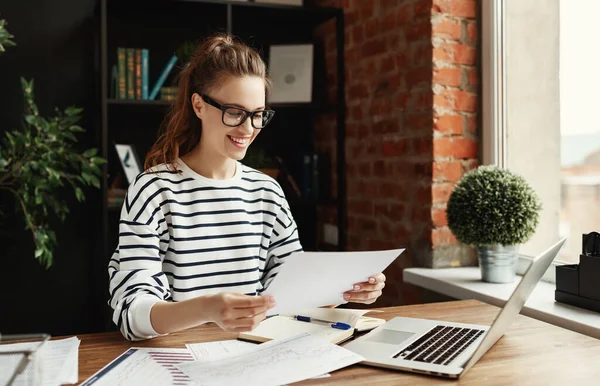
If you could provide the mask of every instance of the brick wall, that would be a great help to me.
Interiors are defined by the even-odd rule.
[[[343,7],[345,12],[346,128],[348,225],[348,246],[350,250],[382,249],[404,247],[408,249],[395,264],[386,271],[388,282],[384,296],[377,304],[382,306],[418,302],[416,288],[402,284],[402,269],[411,266],[450,266],[474,263],[472,250],[458,245],[447,227],[445,208],[451,189],[465,171],[476,166],[478,153],[477,128],[477,85],[479,77],[476,64],[477,40],[476,5],[474,0],[319,0],[317,4]],[[317,121],[317,148],[335,154],[335,115],[323,115]],[[335,31],[333,23],[323,25],[319,31],[325,42],[331,98],[335,98]],[[320,212],[319,223],[335,223],[335,210],[325,207]]]

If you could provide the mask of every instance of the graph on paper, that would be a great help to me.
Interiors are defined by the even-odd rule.
[[[158,385],[165,385],[188,386],[194,383],[183,373],[175,366],[187,362],[192,362],[194,359],[191,353],[186,349],[137,348],[131,348],[122,354],[106,366],[83,383],[82,386],[125,385],[138,384],[147,386]]]
[[[304,334],[282,340],[274,340],[260,345],[252,350],[241,353],[217,360],[188,363],[184,363],[177,366],[181,370],[199,385],[207,386],[229,384],[236,384],[243,380],[244,385],[278,385],[296,382],[324,374],[360,362],[363,358],[343,348],[308,334]]]

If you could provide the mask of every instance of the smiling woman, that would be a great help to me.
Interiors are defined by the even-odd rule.
[[[170,114],[166,127],[146,157],[146,171],[138,176],[129,188],[121,214],[118,245],[109,263],[110,303],[114,310],[113,320],[125,337],[132,340],[144,339],[213,321],[226,331],[241,332],[255,328],[276,301],[270,296],[258,296],[265,290],[289,255],[302,250],[295,221],[280,185],[270,177],[241,163],[248,148],[275,113],[266,108],[266,97],[270,86],[265,65],[258,53],[227,35],[216,35],[202,43],[180,76],[177,101]],[[342,295],[349,301],[372,304],[380,295],[386,278],[380,273]]]

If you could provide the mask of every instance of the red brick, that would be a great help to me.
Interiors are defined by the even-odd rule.
[[[443,19],[438,22],[432,26],[432,33],[433,37],[436,37],[458,41],[461,39],[462,29],[461,22],[457,20],[447,19]]]
[[[349,109],[351,113],[350,115],[354,120],[359,121],[364,118],[364,112],[363,105],[361,104],[358,105],[353,107]]]
[[[406,108],[407,103],[411,96],[409,93],[402,92],[397,94],[394,101],[394,107],[399,109],[403,109]]]
[[[477,158],[478,152],[478,143],[473,140],[461,138],[437,138],[433,140],[433,157],[452,157],[458,159],[473,159]]]
[[[407,4],[398,9],[397,13],[397,17],[398,25],[399,26],[406,24],[413,19],[413,7],[409,4]]]
[[[416,18],[420,16],[429,16],[431,13],[431,2],[429,1],[418,1],[414,6],[414,17]]]
[[[358,168],[359,176],[363,177],[367,177],[371,176],[372,172],[372,167],[371,163],[367,161],[368,162],[363,162],[359,164],[359,170]]]
[[[371,200],[363,199],[348,199],[348,209],[353,213],[365,215],[373,215],[373,204]]]
[[[431,128],[432,116],[428,113],[414,113],[405,115],[404,122],[406,127],[412,132],[423,132],[427,131],[431,132]],[[431,150],[431,137],[425,139],[418,139],[419,143],[424,141],[428,141],[424,148]]]
[[[442,227],[440,228],[436,228],[432,230],[431,239],[432,245],[434,248],[438,246],[452,244],[456,244],[456,239],[448,227]]]
[[[431,213],[432,215],[432,221],[434,226],[436,227],[440,227],[447,226],[447,214],[445,209],[439,208],[433,208]]]
[[[463,172],[462,165],[460,161],[434,161],[433,166],[433,180],[437,180],[453,182],[458,182],[462,176]]]
[[[442,115],[434,119],[434,129],[439,131],[440,133],[454,135],[460,135],[463,131],[463,120],[462,116],[458,115]]]
[[[375,1],[362,1],[358,3],[360,7],[359,10],[359,17],[361,20],[365,20],[371,18],[374,14]]]
[[[422,92],[413,93],[412,98],[414,111],[424,111],[422,110],[430,111],[433,105],[434,101],[434,96],[430,90]]]
[[[353,42],[356,46],[362,44],[365,38],[363,25],[355,25],[351,30]]]
[[[389,56],[381,59],[380,66],[380,73],[386,73],[391,72],[396,70],[396,66],[395,59],[393,56]]]
[[[452,109],[457,111],[476,112],[477,110],[477,97],[474,93],[458,90],[454,90],[444,89],[438,94],[434,96],[433,101],[436,106]]]
[[[351,87],[349,88],[348,95],[350,99],[359,99],[366,98],[369,96],[369,92],[367,84],[363,83],[364,84],[359,84]]]
[[[437,47],[433,47],[433,58],[434,60],[446,62],[451,64],[472,65],[476,63],[477,52],[475,48],[464,44],[446,43],[442,43]]]
[[[366,218],[360,218],[358,222],[358,228],[362,231],[373,231],[377,230],[377,223],[375,220]]]
[[[430,66],[432,58],[432,49],[431,42],[425,42],[427,43],[417,45],[411,47],[412,55],[410,64],[413,66]],[[435,49],[433,49],[433,53],[435,56]]]
[[[429,19],[424,19],[414,23],[410,26],[406,32],[406,38],[409,42],[416,41],[424,40],[429,38],[431,33],[431,23]]]
[[[477,25],[475,21],[468,21],[467,24],[467,38],[470,43],[475,43],[478,39],[478,34]]]
[[[440,13],[447,14],[458,17],[471,18],[475,18],[477,13],[477,4],[476,0],[433,0],[433,4],[432,9],[434,13]]]
[[[379,37],[371,40],[367,43],[363,44],[361,52],[361,58],[356,58],[356,60],[363,58],[368,58],[372,56],[378,55],[386,52],[386,43],[385,38]],[[352,63],[351,61],[346,63]]]
[[[467,117],[467,130],[469,133],[474,135],[476,133],[478,124],[477,116],[473,114]]]
[[[462,70],[459,68],[441,68],[434,70],[433,79],[433,83],[445,86],[456,87],[460,86],[462,82]]]
[[[419,67],[421,68],[416,68],[409,71],[406,78],[409,89],[419,85],[426,85],[430,83],[432,78],[431,67]]]
[[[474,86],[478,85],[479,81],[479,75],[477,69],[478,68],[471,68],[467,70],[468,81],[469,85]]]
[[[379,33],[381,24],[380,20],[376,19],[371,19],[364,24],[365,28],[365,35],[366,39],[370,39],[374,37]]]
[[[476,169],[477,168],[479,163],[477,159],[471,159],[466,161],[465,162],[465,172]]]

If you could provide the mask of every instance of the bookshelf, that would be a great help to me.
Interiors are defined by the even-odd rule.
[[[298,224],[302,243],[306,250],[321,249],[317,244],[318,231],[316,222],[319,206],[336,207],[338,218],[338,250],[346,250],[345,114],[344,67],[343,59],[344,35],[343,11],[337,8],[305,6],[301,7],[234,0],[194,0],[132,1],[100,0],[100,44],[101,120],[100,131],[102,154],[108,161],[104,168],[102,184],[103,190],[102,223],[103,235],[102,256],[108,259],[117,242],[120,208],[109,205],[109,197],[116,178],[121,178],[120,188],[126,188],[125,177],[121,173],[114,143],[133,144],[141,161],[153,143],[165,116],[174,101],[160,100],[117,99],[111,89],[112,68],[117,62],[117,47],[136,47],[149,49],[149,90],[155,82],[166,63],[184,41],[197,41],[214,32],[229,32],[240,38],[247,44],[259,50],[268,64],[269,46],[273,44],[291,44],[314,43],[316,49],[320,43],[315,37],[315,28],[325,22],[333,20],[336,26],[337,65],[337,92],[335,100],[329,100],[324,92],[313,93],[313,103],[283,103],[270,105],[276,112],[273,122],[259,135],[252,146],[267,149],[268,153],[281,156],[293,175],[300,179],[298,161],[300,154],[315,153],[313,120],[321,114],[336,114],[336,152],[328,156],[338,169],[327,173],[336,174],[338,197],[288,197],[293,214]],[[313,84],[323,86],[324,74],[318,73],[319,68],[315,67]],[[315,49],[315,66],[324,65],[323,53]],[[177,65],[164,83],[169,86],[177,72]],[[98,266],[105,271],[104,260]]]

